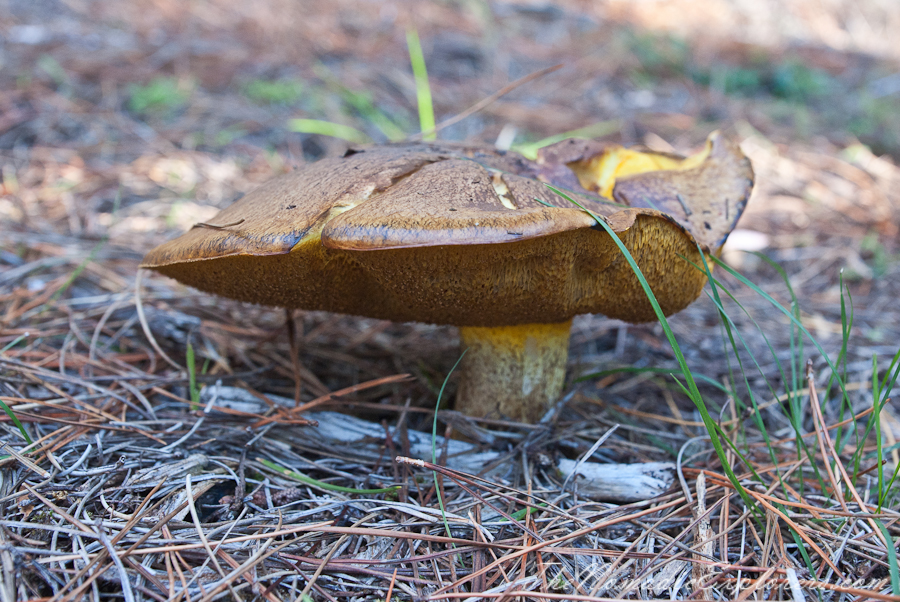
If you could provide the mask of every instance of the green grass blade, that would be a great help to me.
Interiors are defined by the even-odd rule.
[[[529,515],[539,511],[535,508],[530,507],[532,506],[528,506],[510,514],[509,513],[509,517],[516,521],[520,521]],[[541,507],[547,507],[548,503],[542,502],[535,505]],[[504,517],[496,522],[511,522],[505,517]]]
[[[436,444],[437,432],[438,412],[443,394],[451,376],[462,360],[468,350],[466,348],[462,353],[446,376],[438,394],[433,421],[432,434],[432,464],[437,464],[437,453]],[[437,472],[433,472],[435,490],[446,533],[448,537],[452,537],[439,485],[438,476]]]
[[[352,127],[328,121],[313,119],[298,118],[289,120],[288,127],[291,131],[300,133],[311,134],[318,134],[338,138],[353,143],[363,144],[372,142],[371,138],[362,132]]]
[[[788,310],[758,286],[729,266],[719,258],[712,256],[712,261],[743,284],[752,290],[767,301],[775,308],[788,317],[791,322],[812,342],[833,373],[838,373],[837,367],[822,347],[801,322]],[[842,391],[842,395],[849,405],[849,395],[842,380],[838,379],[837,381]]]
[[[603,370],[580,376],[574,379],[574,383],[584,382],[590,380],[596,380],[614,374],[622,373],[631,374],[656,374],[670,376],[674,373],[679,371],[679,368],[665,368],[624,366],[621,367]],[[695,374],[696,379],[718,389],[724,393],[731,395],[731,391],[716,380],[706,375],[700,374]]]
[[[86,268],[88,264],[94,260],[100,251],[107,243],[108,237],[104,236],[92,249],[88,255],[75,269],[60,288],[53,294],[50,301],[51,303],[57,301],[74,282]],[[49,306],[49,302],[42,311],[45,311]]]
[[[843,271],[839,277],[839,284],[841,292],[841,299],[840,306],[841,310],[842,342],[836,363],[841,369],[840,375],[831,374],[823,396],[826,400],[830,395],[831,388],[835,379],[839,378],[846,382],[847,378],[847,370],[846,361],[850,334],[853,325],[854,313],[852,298],[849,288],[845,286],[843,279]],[[835,432],[834,439],[835,450],[839,455],[843,448],[845,431],[843,427],[838,427]],[[847,404],[841,404],[838,415],[838,421],[842,422],[848,413],[852,416],[854,410]],[[861,456],[864,441],[859,439],[857,428],[849,428],[848,432],[857,437],[857,457]],[[849,302],[849,314],[847,310],[848,303],[845,297],[845,291]],[[858,463],[854,468],[854,473],[859,470]]]
[[[885,401],[891,394],[894,387],[900,378],[900,350],[899,348],[887,370],[881,385],[882,397]]]
[[[33,442],[21,422],[10,407],[0,399],[0,407],[17,428],[27,443],[31,445]],[[0,354],[4,353],[16,345],[23,340],[28,337],[28,333],[21,335],[5,346],[0,350]]]
[[[324,65],[318,64],[313,68],[316,75],[324,81],[329,90],[336,92],[345,104],[374,126],[390,141],[399,141],[408,137],[405,129],[396,123],[373,102],[372,96],[369,92],[354,90],[346,86],[334,77]]]
[[[622,123],[618,120],[606,120],[589,125],[584,127],[547,137],[535,142],[518,145],[514,145],[511,150],[513,150],[532,160],[536,160],[539,149],[564,140],[572,138],[596,138],[606,136],[619,130]]]
[[[0,399],[0,407],[6,414],[17,428],[29,446],[33,443],[33,442],[21,422],[10,407]]]
[[[391,493],[400,489],[400,486],[393,486],[385,488],[369,489],[361,489],[349,488],[335,485],[315,479],[283,467],[275,463],[263,458],[257,458],[258,461],[267,467],[283,475],[298,481],[326,490],[350,494],[372,494]]]
[[[719,425],[718,423],[713,423],[717,435],[737,456],[745,465],[753,477],[759,482],[764,482],[761,476],[756,470],[755,466],[744,458],[741,452]],[[672,374],[673,378],[684,395],[690,398],[691,394],[690,390],[679,380]],[[745,494],[742,489],[738,492]]]
[[[791,535],[810,574],[815,574],[815,568],[809,555],[807,548],[807,546],[798,533],[793,527],[789,527]],[[781,512],[788,516],[788,509],[781,504],[776,505]]]
[[[884,473],[883,450],[881,420],[881,407],[879,403],[880,396],[878,376],[878,372],[877,355],[874,355],[872,363],[873,406],[874,404],[872,420],[868,421],[875,426],[873,426],[875,432],[876,444],[877,480],[878,502],[878,512],[881,512],[884,492]],[[859,469],[855,468],[854,473],[858,473]]]
[[[186,365],[188,373],[189,387],[189,394],[191,402],[191,409],[194,411],[201,409],[200,393],[197,384],[196,375],[195,356],[192,344],[188,340],[186,352]]]
[[[389,140],[393,142],[402,140],[406,138],[406,132],[377,107],[373,103],[371,98],[368,94],[357,92],[341,86],[340,91],[342,99],[373,125]]]
[[[886,500],[886,496],[890,492],[897,474],[896,470],[886,486],[884,480],[884,453],[889,451],[882,448],[881,413],[890,399],[890,395],[900,375],[900,350],[897,351],[891,362],[882,381],[878,381],[878,369],[877,356],[873,356],[873,368],[872,385],[874,410],[868,421],[861,439],[866,441],[874,428],[876,435],[876,455],[878,478],[879,513]],[[857,467],[861,461],[862,449],[858,448],[857,453],[859,457],[854,459]],[[858,467],[854,473],[858,473]]]
[[[886,548],[892,592],[894,596],[900,596],[900,568],[898,568],[898,561],[896,545],[888,530],[881,521],[875,521],[881,531],[885,541],[887,543]]]
[[[435,125],[436,127],[432,98],[425,61],[418,34],[413,28],[407,31],[407,42],[411,65],[416,85],[417,103],[421,130],[425,140],[436,140]]]
[[[886,489],[884,493],[884,502],[879,504],[879,512],[881,507],[881,506],[888,505],[890,498],[893,498],[897,493],[894,489],[894,484],[900,474],[900,463],[895,468],[895,469],[891,477],[886,486]]]
[[[21,335],[17,337],[12,341],[6,345],[1,349],[0,348],[0,353],[3,353],[14,347],[23,340],[29,336],[29,333],[25,332],[27,333]]]

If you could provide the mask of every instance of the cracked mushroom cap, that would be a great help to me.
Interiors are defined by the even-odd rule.
[[[682,258],[701,262],[697,244],[706,252],[717,253],[743,211],[754,180],[749,162],[735,144],[713,133],[702,152],[687,159],[602,145],[588,141],[568,141],[546,148],[534,162],[509,151],[421,142],[353,149],[341,158],[326,159],[265,183],[221,212],[210,224],[197,224],[187,233],[150,251],[141,264],[201,290],[253,303],[360,315],[383,319],[472,326],[562,322],[582,313],[598,313],[632,322],[648,321],[656,317],[635,276],[607,233],[587,213],[544,186],[546,181],[564,190],[597,215],[602,216],[632,252],[667,315],[683,309],[699,295],[706,277]]]

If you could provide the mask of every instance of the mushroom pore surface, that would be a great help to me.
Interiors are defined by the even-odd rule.
[[[362,315],[382,319],[482,327],[566,321],[581,313],[597,313],[632,322],[653,320],[654,313],[636,277],[607,234],[590,228],[582,229],[510,243],[490,245],[456,245],[360,251],[327,248],[315,239],[305,241],[286,254],[261,256],[235,255],[207,261],[202,270],[192,262],[176,263],[155,268],[162,273],[201,290],[244,301],[276,306]],[[680,255],[696,263],[702,262],[696,246],[669,221],[656,216],[636,215],[636,221],[647,223],[634,225],[619,234],[651,283],[665,313],[680,311],[698,296],[705,282],[705,275],[685,261],[672,261]]]

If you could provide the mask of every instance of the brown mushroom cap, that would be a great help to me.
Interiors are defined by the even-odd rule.
[[[584,171],[601,150],[589,143],[563,143],[546,149],[534,163],[514,153],[445,144],[405,144],[363,148],[336,159],[326,159],[266,183],[224,210],[209,225],[199,226],[148,253],[142,264],[202,290],[245,301],[269,305],[347,313],[392,320],[482,326],[563,322],[580,313],[599,313],[630,321],[649,321],[655,316],[637,281],[612,240],[587,213],[545,187],[545,181],[567,190],[587,208],[606,219],[635,257],[667,315],[681,309],[698,296],[706,277],[678,256],[701,262],[697,244],[706,251],[717,251],[743,211],[752,183],[752,170],[737,146],[714,134],[703,159],[696,166],[616,177],[611,202],[585,186]]]

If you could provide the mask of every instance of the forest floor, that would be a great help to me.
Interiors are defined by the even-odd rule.
[[[655,1],[555,2],[264,0],[243,5],[223,0],[0,0],[0,399],[11,411],[0,415],[0,528],[1,600],[119,595],[127,599],[297,598],[346,599],[502,597],[525,591],[537,598],[797,599],[798,593],[830,599],[900,599],[895,545],[899,499],[886,485],[899,463],[900,413],[877,387],[900,346],[900,49],[900,11],[891,1]],[[578,129],[602,140],[688,154],[715,129],[740,142],[756,171],[755,193],[723,256],[756,290],[719,270],[741,351],[732,354],[715,303],[706,296],[669,320],[713,417],[735,443],[727,460],[760,509],[752,514],[705,436],[701,414],[670,377],[645,371],[580,378],[617,367],[678,369],[660,325],[628,325],[599,316],[579,316],[573,330],[566,402],[550,427],[485,424],[480,448],[513,459],[476,487],[457,474],[445,474],[438,494],[455,522],[443,524],[430,472],[389,461],[404,449],[403,428],[429,432],[439,388],[460,353],[455,329],[307,312],[297,315],[303,400],[355,413],[392,434],[375,456],[296,436],[296,416],[275,410],[275,396],[294,397],[296,381],[282,312],[213,298],[148,272],[135,284],[142,255],[274,176],[346,149],[343,139],[292,131],[291,119],[318,119],[353,127],[359,140],[382,143],[417,132],[419,121],[406,37],[412,27],[422,39],[438,123],[532,72],[562,64],[440,133],[441,139],[522,145]],[[673,462],[686,449],[683,483],[659,498],[622,505],[569,492],[542,461],[581,457],[612,425],[621,425],[593,456],[605,462]],[[253,392],[270,406],[216,413],[215,382]],[[257,460],[259,456],[323,480],[301,486]],[[321,489],[322,481],[353,488],[400,484],[401,490],[379,495]],[[798,347],[796,326],[765,295],[787,307],[813,337]],[[439,433],[450,434],[463,418],[442,410]],[[833,380],[826,356],[840,365],[845,395]],[[544,510],[510,517],[528,499]],[[810,409],[818,386],[822,417]]]

